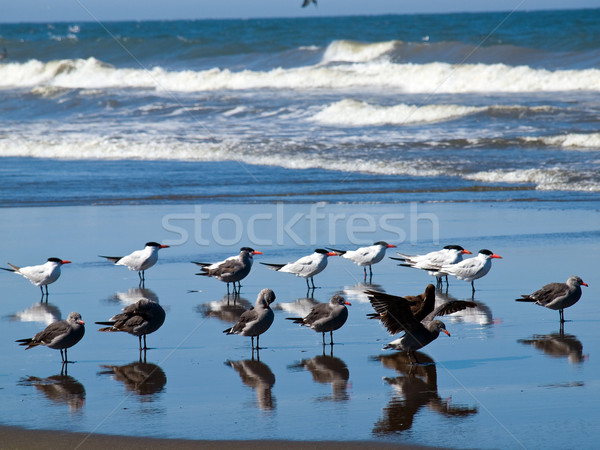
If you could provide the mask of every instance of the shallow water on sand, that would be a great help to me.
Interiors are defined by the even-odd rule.
[[[576,205],[520,203],[511,204],[247,205],[212,205],[3,208],[0,235],[4,236],[1,260],[25,266],[55,255],[73,261],[50,289],[48,303],[39,303],[39,289],[13,274],[0,274],[3,297],[2,306],[0,391],[5,405],[0,423],[30,428],[192,439],[375,440],[434,446],[484,448],[540,448],[593,447],[600,436],[596,401],[600,387],[598,349],[599,286],[596,259],[599,249],[599,214],[595,204],[582,202]],[[478,314],[457,314],[443,319],[452,337],[442,336],[418,354],[424,365],[409,366],[404,355],[381,348],[392,339],[380,325],[364,316],[373,311],[365,296],[362,269],[345,260],[331,257],[327,269],[314,280],[319,287],[308,299],[304,279],[271,271],[256,262],[288,262],[324,246],[348,249],[383,238],[407,253],[423,253],[448,244],[459,244],[474,252],[485,247],[503,256],[484,279],[476,281],[475,300],[481,304]],[[94,321],[106,320],[140,295],[158,300],[168,313],[164,327],[148,337],[150,349],[140,363],[135,336],[98,333]],[[41,330],[54,317],[64,318],[74,309],[82,314],[87,329],[84,339],[69,351],[68,374],[62,373],[59,352],[42,347],[25,351],[13,341]],[[252,355],[248,337],[223,335],[236,308],[248,308],[265,286],[277,294],[274,325],[261,338],[261,353]],[[191,260],[217,261],[234,254],[245,244],[261,251],[238,299],[227,298],[225,284],[196,276]],[[302,313],[313,301],[323,302],[339,291],[351,302],[348,323],[334,334],[335,346],[323,349],[320,335],[284,320]],[[553,281],[563,281],[575,273],[589,283],[579,303],[565,311],[564,334],[559,333],[558,313],[530,304],[516,303],[513,299]],[[401,295],[421,293],[431,280],[426,273],[401,267],[388,258],[374,267],[373,287]],[[151,239],[172,245],[161,252],[158,265],[147,272],[145,290],[139,290],[137,274],[105,262],[96,255],[128,253]],[[448,295],[460,299],[472,298],[469,284],[451,278]]]

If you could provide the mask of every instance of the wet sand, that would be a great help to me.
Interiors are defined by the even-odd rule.
[[[388,443],[376,443],[371,441],[357,442],[345,442],[325,441],[319,442],[303,441],[299,442],[289,441],[207,441],[172,439],[153,439],[134,437],[62,432],[58,431],[25,430],[20,428],[0,426],[0,433],[1,449],[18,449],[29,448],[46,449],[83,448],[95,450],[103,450],[107,448],[127,448],[132,450],[159,449],[249,449],[278,449],[282,448],[299,449],[331,449],[336,450],[373,448],[371,449],[410,448],[433,448],[413,445],[407,446]]]
[[[194,446],[328,448],[407,446],[466,448],[564,447],[574,442],[589,448],[600,436],[595,402],[598,392],[598,339],[600,283],[594,267],[599,248],[599,214],[593,204],[523,204],[377,205],[327,205],[315,211],[312,205],[284,205],[283,224],[297,215],[326,214],[313,225],[301,219],[277,243],[277,220],[257,219],[252,240],[247,225],[255,212],[277,214],[276,205],[215,205],[201,209],[213,219],[224,212],[238,215],[245,228],[239,243],[219,244],[215,241],[229,239],[233,220],[223,221],[217,237],[208,218],[200,231],[194,225],[197,205],[162,206],[3,208],[1,260],[24,265],[52,255],[71,260],[51,289],[47,305],[39,303],[39,289],[14,274],[0,273],[2,291],[0,352],[5,363],[0,370],[0,387],[5,404],[0,435],[5,448],[36,448],[121,446],[150,448]],[[422,350],[422,359],[436,364],[410,368],[401,354],[380,349],[392,339],[382,327],[364,316],[372,310],[362,290],[374,287],[396,294],[418,294],[432,280],[426,273],[398,267],[389,257],[374,267],[373,285],[363,284],[362,269],[346,260],[331,257],[328,268],[315,278],[314,298],[306,298],[305,280],[269,270],[257,262],[286,262],[311,252],[314,247],[356,248],[356,239],[393,241],[405,253],[420,253],[452,242],[470,249],[488,248],[503,256],[477,284],[475,298],[482,306],[479,316],[460,315],[443,318],[453,337],[443,336]],[[261,337],[260,361],[254,359],[254,378],[239,368],[251,358],[250,339],[221,333],[231,322],[214,308],[227,303],[225,283],[193,275],[197,270],[191,260],[215,261],[236,253],[243,244],[262,251],[242,288],[238,306],[247,310],[261,288],[271,287],[277,295],[274,326]],[[164,327],[148,337],[147,363],[139,366],[136,337],[97,333],[94,321],[105,320],[139,295],[157,298],[168,314]],[[76,309],[86,322],[86,336],[69,353],[68,374],[60,374],[59,352],[41,347],[25,351],[13,342],[41,330],[51,314],[65,316]],[[337,344],[323,352],[318,334],[285,321],[312,301],[326,302],[335,293],[341,293],[352,303],[347,324],[333,335]],[[535,305],[518,303],[514,299],[552,281],[563,281],[577,273],[589,284],[580,302],[567,310],[564,335],[558,334],[558,313]],[[151,239],[172,245],[161,251],[158,265],[147,272],[145,291],[137,287],[137,274],[100,259],[97,255],[133,251]],[[152,383],[144,388],[125,377],[124,368],[151,369]],[[461,299],[471,298],[470,284],[451,279],[448,295]],[[325,360],[331,363],[326,376],[309,371],[312,363]],[[345,224],[355,219],[363,228],[351,237]],[[374,217],[376,231],[365,231],[366,216]],[[330,214],[346,216],[331,228]],[[432,238],[439,226],[439,243]]]

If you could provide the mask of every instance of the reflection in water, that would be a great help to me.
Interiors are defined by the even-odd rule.
[[[238,295],[240,294],[227,294],[221,299],[201,304],[197,306],[197,311],[207,318],[216,318],[228,323],[236,323],[239,319],[242,313],[254,306],[246,299]]]
[[[571,364],[580,363],[586,360],[588,355],[583,355],[583,345],[574,335],[566,334],[562,331],[545,335],[534,335],[528,339],[519,339],[517,342],[531,345],[545,353],[546,355],[557,358],[567,357]]]
[[[57,306],[44,302],[35,302],[32,306],[22,311],[9,316],[10,320],[24,322],[40,322],[48,325],[54,322],[61,320],[61,313]]]
[[[126,292],[117,292],[111,297],[108,300],[112,302],[118,302],[124,305],[122,306],[127,306],[136,302],[142,298],[146,298],[159,304],[159,299],[155,292],[149,289],[142,287],[135,287],[130,289]]]
[[[289,367],[292,368],[303,368],[311,372],[314,382],[325,384],[331,384],[332,390],[332,395],[318,398],[319,401],[346,401],[350,399],[347,390],[349,375],[349,371],[346,364],[340,359],[331,355],[326,355],[324,351],[323,355],[318,355],[312,358],[303,360]]]
[[[346,297],[349,302],[354,303],[356,302],[370,304],[369,298],[365,292],[367,290],[375,290],[381,292],[385,292],[385,289],[381,285],[377,284],[359,282],[353,286],[345,286],[342,291],[342,295]]]
[[[85,401],[86,393],[84,386],[74,378],[66,374],[65,366],[63,363],[63,370],[60,375],[55,375],[45,378],[40,378],[32,376],[19,380],[19,385],[28,386],[33,386],[38,390],[44,394],[46,398],[57,404],[67,404],[71,413],[81,409],[84,405]]]
[[[477,407],[470,407],[451,404],[450,399],[440,399],[437,388],[437,373],[434,361],[427,355],[421,352],[416,352],[422,364],[418,365],[412,364],[406,352],[399,352],[391,355],[382,355],[378,357],[384,366],[395,370],[403,376],[384,379],[395,388],[396,393],[383,410],[384,417],[376,422],[372,432],[376,435],[384,435],[403,432],[411,428],[416,415],[422,407],[426,406],[431,410],[448,417],[465,417],[477,413]]]
[[[461,311],[444,316],[453,323],[473,323],[484,326],[490,325],[494,323],[491,309],[487,305],[476,299],[477,307],[471,308],[467,308]],[[436,308],[441,305],[450,301],[458,300],[457,298],[447,293],[440,290],[436,290],[436,301],[435,306]],[[469,298],[463,300],[472,300],[471,296]]]
[[[241,378],[243,383],[255,390],[258,407],[263,410],[271,410],[275,409],[275,400],[272,394],[271,390],[275,382],[275,376],[269,367],[265,364],[258,360],[251,359],[247,360],[234,361],[228,360],[224,363],[237,371]]]
[[[146,363],[144,357],[144,361],[133,362],[122,366],[103,365],[100,367],[107,370],[99,372],[99,375],[108,374],[113,375],[112,378],[118,381],[123,382],[127,390],[145,397],[146,400],[152,401],[154,395],[160,393],[166,384],[167,380],[165,373],[158,365],[151,363]]]
[[[272,310],[281,310],[298,317],[304,317],[309,314],[313,307],[319,303],[313,296],[308,296],[299,298],[294,302],[283,303],[281,302],[275,302],[272,306]]]

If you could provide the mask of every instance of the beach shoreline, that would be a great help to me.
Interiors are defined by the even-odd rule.
[[[109,448],[126,448],[134,450],[151,448],[156,449],[197,449],[201,448],[220,449],[236,448],[249,450],[286,448],[297,449],[333,449],[333,450],[370,448],[383,450],[392,448],[407,449],[431,449],[435,447],[367,441],[329,441],[249,440],[240,441],[218,440],[195,440],[148,438],[128,436],[107,435],[46,430],[32,430],[0,425],[0,437],[3,449],[32,448],[83,448],[97,450]]]

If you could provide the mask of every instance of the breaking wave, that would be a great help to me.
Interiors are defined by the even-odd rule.
[[[383,60],[372,61],[370,56],[364,58],[369,61],[347,64],[319,65],[294,68],[278,68],[266,71],[247,70],[235,71],[217,68],[205,70],[167,70],[159,66],[150,69],[138,68],[117,68],[93,58],[49,61],[30,60],[24,63],[10,63],[0,65],[0,88],[32,88],[42,86],[76,89],[134,88],[185,92],[227,90],[276,89],[317,89],[388,88],[410,93],[526,92],[571,91],[577,90],[600,91],[600,69],[568,70],[555,70],[536,69],[526,66],[510,66],[503,64],[468,64],[456,65],[444,63],[410,64],[398,64]]]

